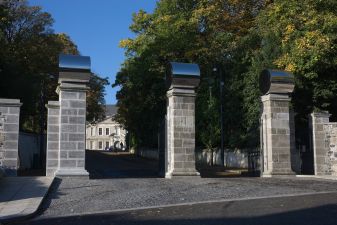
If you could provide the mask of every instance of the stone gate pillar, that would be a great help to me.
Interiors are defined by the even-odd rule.
[[[199,175],[195,167],[195,98],[196,96],[195,89],[198,85],[200,80],[200,71],[198,65],[194,64],[180,63],[170,63],[167,75],[167,82],[169,89],[167,92],[167,107],[166,130],[165,163],[165,177],[170,178],[173,176],[194,176]]]
[[[59,78],[59,85],[56,92],[59,94],[59,102],[49,102],[48,106],[48,127],[47,172],[50,176],[54,172],[54,176],[87,176],[89,175],[85,168],[85,134],[86,112],[86,92],[88,89],[87,85],[90,79],[90,58],[82,56],[60,55],[60,60],[59,65],[60,69]]]
[[[20,108],[22,104],[19,99],[0,99],[0,169],[4,170],[6,176],[16,176],[18,167],[18,150],[19,130],[19,126]]]
[[[294,173],[291,169],[291,146],[289,112],[289,104],[292,99],[288,96],[292,92],[294,88],[293,75],[282,71],[270,70],[263,70],[260,76],[260,87],[261,91],[264,95],[261,98],[262,103],[261,128],[262,163],[262,176],[267,177],[278,175],[294,175]]]

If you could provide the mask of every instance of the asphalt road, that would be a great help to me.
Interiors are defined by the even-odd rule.
[[[76,178],[57,178],[52,186],[37,215],[33,218],[18,224],[103,224],[143,224],[147,225],[158,224],[203,224],[207,225],[218,224],[301,224],[306,225],[315,224],[319,225],[330,224],[337,224],[337,181],[308,178],[256,178],[252,177],[204,178],[195,177],[167,179],[157,178],[157,161],[141,159],[131,155],[88,151],[86,158],[86,168],[90,173],[90,179]]]
[[[120,152],[121,153],[117,153],[105,151],[94,151],[86,150],[86,169],[89,173],[91,179],[96,179],[119,178],[151,178],[158,177],[158,161],[150,160],[137,157],[132,154]]]
[[[337,194],[317,194],[305,196],[272,198],[238,201],[233,201],[213,203],[208,203],[169,207],[127,211],[100,214],[82,215],[64,217],[39,219],[22,223],[29,225],[50,225],[54,224],[71,225],[77,224],[88,225],[111,225],[115,224],[132,225],[140,224],[149,225],[164,225],[168,224],[187,225],[271,225],[337,225]]]

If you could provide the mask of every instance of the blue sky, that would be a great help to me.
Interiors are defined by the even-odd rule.
[[[51,14],[55,21],[53,28],[56,33],[67,33],[77,45],[79,50],[82,55],[91,56],[92,71],[104,77],[109,77],[110,83],[114,82],[116,73],[118,72],[121,64],[124,60],[124,50],[118,47],[120,40],[130,37],[134,37],[133,33],[130,32],[129,27],[132,22],[132,13],[136,12],[142,9],[148,12],[153,12],[156,5],[156,0],[28,0],[29,4],[41,6],[43,10]],[[112,89],[110,85],[106,87],[106,104],[115,104],[116,100],[115,96],[117,89]]]

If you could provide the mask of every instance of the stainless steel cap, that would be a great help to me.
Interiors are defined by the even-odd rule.
[[[60,54],[59,57],[59,67],[60,71],[86,72],[90,72],[91,68],[91,64],[90,57],[86,56],[70,55]]]
[[[189,87],[194,88],[198,86],[200,81],[200,69],[198,65],[199,64],[187,63],[170,62],[168,65],[166,76],[166,82],[168,87],[173,87],[171,86],[178,87],[178,86],[185,87]]]
[[[59,56],[59,83],[65,82],[72,83],[88,83],[90,79],[91,75],[91,64],[90,57],[86,56],[69,55],[61,54]]]
[[[263,95],[272,93],[287,94],[292,93],[294,89],[294,75],[288,72],[279,70],[266,69],[261,72],[259,79],[259,84],[260,90]]]

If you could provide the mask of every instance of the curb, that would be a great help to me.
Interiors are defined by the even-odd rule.
[[[337,176],[326,176],[310,175],[296,175],[296,177],[301,178],[313,178],[317,179],[330,180],[337,180]]]
[[[55,181],[55,176],[52,181],[47,189],[47,190],[42,198],[40,202],[34,211],[25,215],[14,216],[9,218],[1,219],[0,220],[0,225],[8,225],[8,224],[20,222],[25,220],[30,219],[35,216],[38,212],[42,204],[42,203],[48,194]]]

